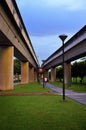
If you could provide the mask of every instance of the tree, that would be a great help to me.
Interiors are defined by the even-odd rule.
[[[21,64],[19,60],[18,59],[14,59],[14,74],[19,74],[17,75],[21,74]]]
[[[79,72],[78,63],[76,61],[72,66],[72,73],[71,73],[73,78],[74,76],[76,79],[76,83],[77,81],[77,77],[79,76]]]
[[[58,78],[61,82],[61,80],[63,77],[63,72],[62,67],[60,67],[56,69],[56,78]]]
[[[86,61],[83,61],[78,63],[79,72],[79,76],[81,79],[80,81],[82,84],[84,76],[86,76]]]
[[[76,83],[77,81],[77,77],[80,77],[82,79],[80,81],[82,84],[84,76],[86,76],[86,61],[81,61],[79,62],[75,62],[72,66],[72,77],[75,77],[76,79]]]

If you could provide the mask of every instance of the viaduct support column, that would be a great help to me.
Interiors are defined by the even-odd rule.
[[[24,84],[25,84],[29,82],[29,62],[22,62],[21,65],[21,83]]]
[[[34,77],[35,79],[34,74],[34,67],[31,67],[30,70],[30,82],[34,82]]]
[[[49,77],[48,72],[48,70],[45,70],[44,74],[45,75],[43,76],[48,78]]]
[[[51,80],[52,82],[56,81],[56,68],[54,67],[55,68],[51,68]]]
[[[37,72],[38,71],[34,70],[34,80],[37,81]]]
[[[67,83],[69,87],[71,84],[71,64],[69,63],[67,64],[66,62],[64,65],[64,82],[66,85]]]
[[[13,68],[13,61],[14,51],[14,47],[10,46],[0,46],[0,90],[8,90],[13,89],[13,71],[14,73]]]

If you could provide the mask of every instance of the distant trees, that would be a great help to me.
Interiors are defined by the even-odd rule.
[[[19,75],[21,74],[21,64],[19,60],[18,59],[14,59],[14,82],[19,82],[21,79]]]
[[[76,79],[76,83],[77,81],[77,77],[81,78],[80,79],[81,84],[83,81],[83,79],[86,75],[86,59],[85,61],[75,62],[72,66],[72,77],[75,77]]]
[[[62,67],[60,67],[56,69],[56,78],[60,80],[60,82],[63,77],[63,71]]]
[[[73,63],[71,69],[71,73],[72,77],[76,78],[76,83],[77,81],[78,76],[80,79],[81,84],[82,83],[84,78],[86,75],[86,60],[82,61]],[[56,78],[60,80],[60,82],[63,77],[63,74],[62,67],[58,67],[56,70]]]
[[[76,62],[72,65],[71,70],[71,76],[75,78],[76,78],[76,82],[77,82],[77,78],[79,75],[79,67],[77,62]]]
[[[18,74],[19,76],[21,73],[21,64],[19,60],[18,59],[14,59],[14,75]]]

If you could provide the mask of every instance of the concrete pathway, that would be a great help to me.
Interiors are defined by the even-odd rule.
[[[86,93],[80,93],[74,92],[70,90],[66,90],[65,88],[65,96],[66,96],[84,105],[86,105]],[[64,94],[62,92],[62,88],[57,87],[48,83],[46,83],[46,87],[60,94],[60,95]]]

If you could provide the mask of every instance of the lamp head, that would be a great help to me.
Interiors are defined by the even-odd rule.
[[[59,38],[64,42],[67,37],[67,35],[63,34],[58,36],[60,37]]]

